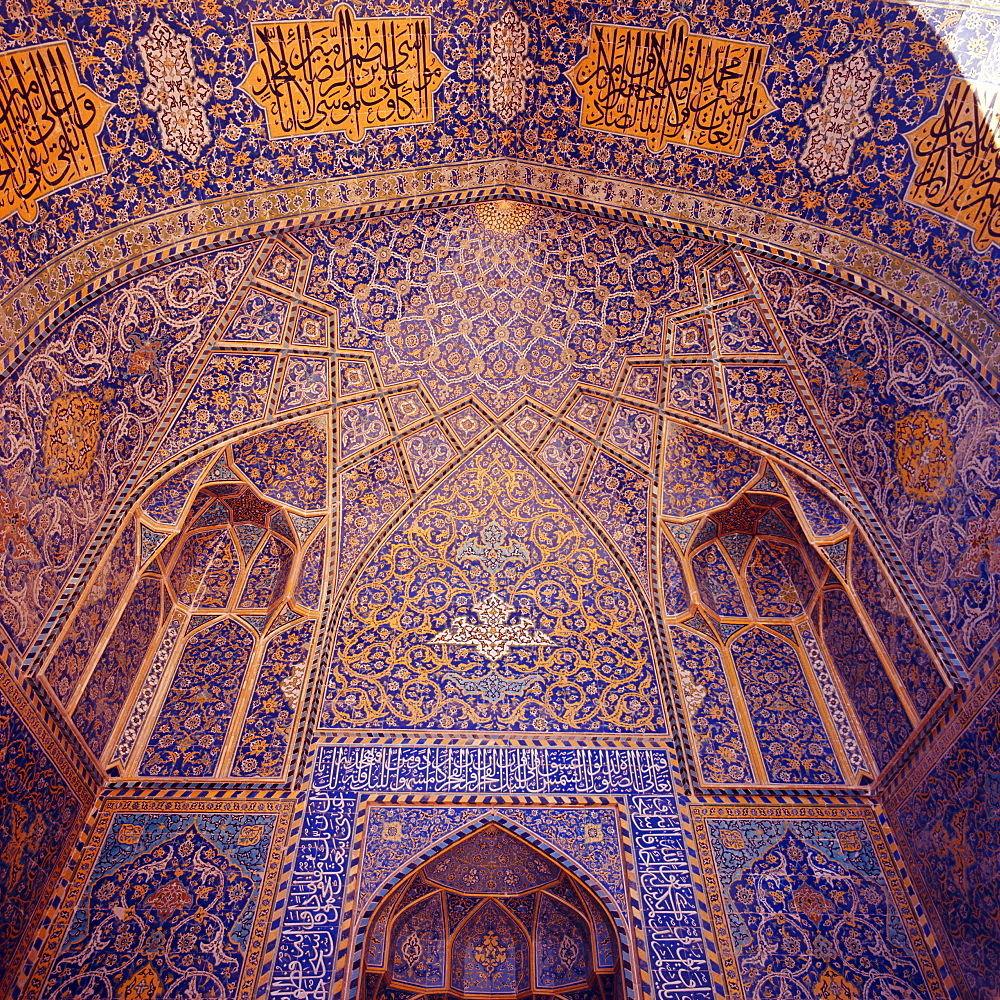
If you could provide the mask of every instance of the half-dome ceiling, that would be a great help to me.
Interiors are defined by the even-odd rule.
[[[994,143],[962,144],[967,121],[989,135],[989,81],[995,73],[989,17],[932,5],[802,5],[784,12],[754,4],[608,8],[597,4],[435,3],[423,8],[287,5],[275,13],[223,3],[165,7],[9,6],[1,70],[48,105],[74,111],[41,118],[52,126],[11,124],[0,238],[7,249],[0,264],[9,333],[14,339],[56,306],[55,298],[105,279],[104,272],[216,240],[253,236],[263,224],[301,225],[349,210],[394,209],[486,193],[633,213],[659,225],[708,231],[817,265],[922,310],[988,360],[996,353],[996,318],[990,314],[997,271]],[[364,80],[337,70],[336,53],[344,51],[366,68]],[[669,67],[677,65],[700,80],[696,91],[678,87]],[[274,261],[271,272],[295,276],[287,261]],[[963,195],[965,180],[985,192],[979,199]],[[625,94],[616,82],[623,74],[636,84]],[[500,227],[517,213],[494,213]]]

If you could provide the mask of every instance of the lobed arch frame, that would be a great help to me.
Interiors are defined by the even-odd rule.
[[[329,665],[330,646],[329,639],[335,630],[343,609],[343,603],[369,558],[399,525],[405,521],[422,500],[422,495],[447,478],[467,458],[469,453],[500,437],[517,448],[498,428],[490,434],[484,434],[465,452],[459,454],[423,485],[422,494],[414,496],[395,513],[372,538],[345,579],[338,582],[337,593],[333,592],[333,582],[328,579],[322,600],[319,628],[316,641],[324,651],[323,656],[313,658],[309,673],[308,687],[301,706],[295,742],[289,761],[289,776],[300,771],[305,762],[302,755],[304,735],[316,718],[322,699],[322,690],[318,680],[326,675]],[[675,684],[664,626],[665,622],[676,620],[676,616],[664,615],[657,602],[650,603],[628,562],[619,555],[616,545],[608,536],[602,525],[576,502],[572,493],[543,466],[518,449],[518,454],[529,463],[538,476],[555,490],[570,507],[572,513],[596,533],[614,559],[619,570],[629,582],[634,598],[647,617],[647,622],[659,624],[649,629],[649,637],[663,694],[668,703]],[[141,493],[134,507],[168,477],[185,465],[204,458],[206,454],[216,457],[222,456],[228,446],[267,430],[275,429],[303,418],[303,413],[298,413],[295,418],[267,423],[263,426],[241,429],[240,433],[227,436],[182,458],[167,471],[158,473]],[[718,438],[731,441],[762,457],[766,455],[774,462],[775,457],[736,434],[714,434]],[[209,461],[192,489],[178,524],[182,523],[200,491],[200,485],[215,462]],[[662,525],[659,531],[651,531],[651,543],[670,544],[680,557],[677,543]],[[717,507],[698,513],[697,519],[721,510],[733,503],[734,497]],[[340,463],[333,471],[364,458],[362,452],[347,463]],[[660,412],[671,420],[675,420],[674,414],[661,407]],[[761,472],[741,493],[752,490]],[[465,401],[460,400],[448,408],[461,408]],[[686,425],[708,431],[691,420]],[[227,784],[223,779],[215,779],[210,785]],[[841,495],[838,500],[842,507],[848,506]],[[833,493],[828,484],[824,484],[826,494]],[[123,599],[122,607],[128,598],[129,590]],[[325,412],[330,408],[320,408],[319,412]],[[107,545],[105,551],[109,553],[111,546]],[[787,465],[778,459],[778,465]],[[684,732],[684,725],[677,727]]]
[[[131,780],[141,780],[137,749],[147,748],[157,716],[166,703],[171,685],[179,672],[183,652],[192,641],[223,623],[230,623],[251,638],[254,646],[242,672],[245,678],[261,668],[267,645],[299,626],[318,623],[319,609],[297,604],[296,583],[311,548],[328,537],[325,513],[305,520],[313,522],[304,538],[291,528],[276,528],[276,518],[286,524],[288,508],[266,497],[253,485],[234,478],[236,488],[226,496],[231,500],[255,503],[264,509],[256,537],[248,551],[238,544],[242,559],[223,604],[209,608],[201,607],[197,595],[182,596],[175,577],[185,544],[219,530],[227,534],[233,529],[228,521],[199,525],[193,515],[204,515],[223,498],[204,489],[205,479],[199,479],[191,489],[170,539],[159,544],[155,554],[134,573],[91,656],[89,664],[82,672],[72,697],[63,702],[70,717],[105,651],[127,613],[131,597],[145,580],[156,580],[162,584],[166,607],[140,661],[130,693],[109,733],[102,753],[83,743],[83,751],[92,765],[102,767],[112,780],[131,773]],[[269,596],[258,592],[255,574],[269,543],[279,545],[281,570],[276,570]],[[243,690],[236,699],[223,756],[227,769],[236,750],[237,722],[247,709],[253,690]],[[267,634],[259,637],[249,623],[251,618],[271,621]],[[207,473],[226,455],[223,448],[203,471]],[[146,700],[145,715],[136,715],[138,703]],[[145,528],[148,515],[137,515],[137,523]],[[44,670],[56,663],[54,658],[45,662]],[[155,673],[155,684],[151,691],[147,685]],[[234,772],[231,780],[245,784]],[[122,753],[121,741],[125,740],[128,748]],[[186,631],[178,631],[186,621]]]
[[[374,916],[396,887],[443,852],[490,825],[498,826],[548,857],[586,887],[602,905],[617,934],[620,971],[627,1000],[636,1000],[637,995],[634,972],[645,961],[641,938],[636,932],[634,914],[630,922],[622,917],[619,905],[593,876],[569,855],[508,816],[489,810],[412,856],[381,884],[361,911],[356,914],[346,910],[344,915],[342,944],[338,954],[337,967],[331,981],[329,1000],[362,1000],[363,975],[367,934]]]

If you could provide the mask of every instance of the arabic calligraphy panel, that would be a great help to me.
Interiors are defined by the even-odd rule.
[[[25,223],[33,222],[38,216],[38,201],[50,193],[105,172],[103,156],[97,138],[112,104],[81,83],[67,42],[58,42],[0,54],[0,79],[4,80],[3,109],[0,128],[0,221],[16,212]]]
[[[354,143],[362,140],[367,129],[434,122],[433,96],[449,73],[431,48],[431,18],[356,18],[348,6],[340,5],[331,20],[256,22],[252,26],[256,60],[240,87],[264,110],[271,139],[342,132]]]
[[[676,18],[663,30],[619,25],[591,24],[589,53],[571,70],[570,79],[582,100],[580,127],[645,139],[650,153],[660,152],[669,143],[739,156],[749,128],[775,108],[761,79],[769,46],[690,33],[686,19]]]
[[[905,135],[917,164],[906,195],[907,201],[953,220],[973,231],[972,244],[976,250],[984,251],[992,244],[1000,244],[1000,153],[994,131],[1000,103],[1000,88],[968,81],[957,76],[952,79],[936,113]]]

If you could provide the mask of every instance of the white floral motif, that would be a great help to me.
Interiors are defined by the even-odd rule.
[[[149,83],[143,91],[142,98],[157,114],[163,148],[168,151],[177,152],[194,162],[211,137],[205,107],[212,94],[212,89],[207,82],[196,75],[191,38],[175,31],[157,16],[151,24],[148,34],[137,42]]]
[[[279,401],[279,410],[282,411],[301,406],[322,403],[330,398],[329,381],[329,362],[325,359],[316,359],[293,355],[288,361]]]
[[[508,125],[519,112],[523,112],[527,104],[527,81],[536,75],[536,68],[528,57],[529,32],[527,24],[519,19],[513,8],[508,5],[499,20],[490,27],[490,57],[483,66],[483,76],[490,82],[489,93],[489,109]]]
[[[471,645],[494,666],[509,653],[512,646],[550,646],[554,644],[548,635],[538,629],[526,618],[514,619],[515,607],[505,602],[497,593],[490,593],[486,598],[472,606],[473,617],[457,616],[446,629],[440,631],[434,635],[432,642],[450,645]]]
[[[474,677],[452,672],[445,674],[445,678],[467,694],[479,694],[492,704],[496,704],[507,696],[521,694],[534,683],[545,681],[539,674],[504,676],[498,669],[498,661],[507,655],[513,646],[545,647],[555,645],[550,637],[525,618],[513,619],[515,608],[506,602],[496,593],[491,592],[486,598],[472,606],[473,617],[457,615],[448,627],[434,635],[432,641],[446,645],[471,646],[488,659],[489,669],[485,675]]]
[[[566,483],[572,486],[578,477],[579,471],[587,456],[588,448],[582,440],[564,429],[560,429],[547,441],[540,454],[541,460],[552,469]]]
[[[822,183],[839,174],[847,173],[857,139],[873,129],[874,123],[868,112],[881,74],[869,64],[865,53],[858,51],[842,62],[830,64],[819,102],[805,112],[805,119],[811,131],[799,162],[809,171],[815,182]]]
[[[655,427],[653,416],[629,407],[619,406],[606,433],[606,440],[622,449],[633,457],[645,463],[649,462]]]

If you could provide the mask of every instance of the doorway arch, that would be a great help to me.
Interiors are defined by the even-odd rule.
[[[364,933],[361,1000],[461,1000],[490,996],[522,1000],[529,997],[550,1000],[623,1000],[626,995],[619,937],[613,918],[603,902],[582,881],[562,865],[498,823],[489,822],[439,851],[406,877],[379,903]]]

